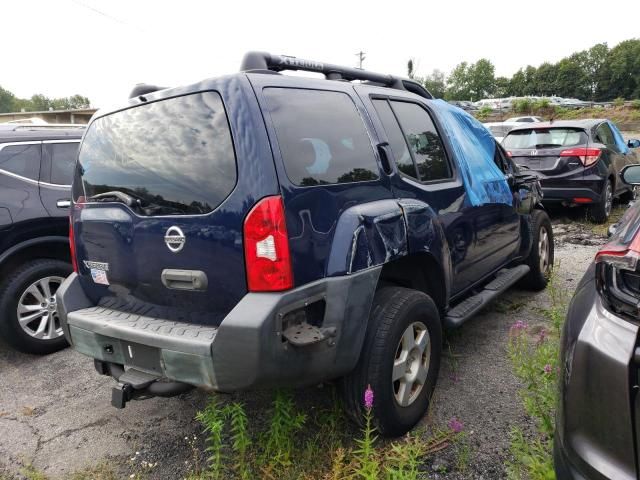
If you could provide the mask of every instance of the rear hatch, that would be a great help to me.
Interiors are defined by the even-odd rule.
[[[85,291],[95,303],[117,309],[178,321],[202,324],[217,325],[247,292],[242,244],[242,225],[246,213],[261,195],[277,193],[277,182],[265,133],[250,112],[258,106],[246,103],[252,98],[241,94],[237,93],[230,99],[225,98],[226,105],[242,103],[244,136],[242,144],[234,149],[233,135],[236,120],[226,113],[222,94],[212,91],[199,92],[146,103],[101,117],[93,121],[83,140],[74,182],[74,206],[72,214],[80,280]],[[249,150],[253,160],[263,166],[261,170],[245,161]]]
[[[570,173],[584,166],[581,157],[582,150],[588,148],[588,137],[585,131],[579,128],[563,127],[545,127],[519,129],[509,132],[503,141],[503,145],[515,162],[519,165],[541,173],[543,176],[555,176]]]

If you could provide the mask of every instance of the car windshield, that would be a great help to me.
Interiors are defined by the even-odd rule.
[[[586,133],[582,129],[566,128],[542,128],[522,129],[510,132],[505,138],[502,145],[507,149],[526,149],[549,148],[565,147],[586,144],[588,140]]]

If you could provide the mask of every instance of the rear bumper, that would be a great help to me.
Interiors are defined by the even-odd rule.
[[[591,189],[572,186],[560,187],[545,187],[544,183],[542,183],[543,197],[543,202],[552,202],[569,204],[588,203],[596,203],[600,201],[601,197],[600,192]],[[577,201],[574,199],[588,199],[590,202],[582,201]]]
[[[556,416],[556,431],[554,441],[554,461],[558,479],[637,479],[635,457],[632,395],[629,369],[635,347],[638,327],[616,316],[605,309],[595,288],[595,274],[593,264],[587,271],[576,292],[570,306],[562,335],[561,355],[560,395]]]
[[[226,392],[258,387],[307,385],[339,377],[353,369],[359,357],[380,267],[376,267],[352,275],[328,278],[285,292],[247,294],[225,318],[217,328],[169,321],[92,305],[82,290],[76,274],[72,274],[57,291],[62,326],[68,341],[81,353],[98,360],[133,367],[170,380]],[[304,347],[295,347],[282,338],[282,321],[288,313],[304,307],[305,303],[326,299],[322,328],[335,329],[335,335],[325,341]]]

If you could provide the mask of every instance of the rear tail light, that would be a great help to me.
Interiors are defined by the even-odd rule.
[[[293,288],[293,278],[283,202],[281,196],[270,196],[262,199],[254,206],[247,216],[244,223],[244,246],[248,288],[251,292],[281,291]]]
[[[70,252],[71,260],[74,272],[78,273],[79,272],[78,268],[76,252],[75,238],[73,224],[73,217],[71,214],[69,217],[69,236]]]
[[[591,199],[587,197],[574,197],[573,200],[574,203],[579,204],[586,204],[594,202]]]
[[[629,317],[635,320],[640,319],[640,274],[638,270],[640,255],[640,235],[636,234],[634,239],[627,247],[614,241],[604,246],[596,256],[596,283],[598,291],[606,307],[613,312]]]
[[[575,148],[563,150],[560,154],[560,157],[578,157],[585,167],[590,166],[596,163],[600,157],[601,153],[601,150],[597,148],[590,148],[578,147],[580,148]]]

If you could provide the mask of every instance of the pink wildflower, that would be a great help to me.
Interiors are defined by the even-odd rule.
[[[540,332],[537,341],[537,345],[541,345],[546,340],[547,334],[547,330],[543,328]]]
[[[545,374],[550,374],[552,371],[552,366],[550,364],[546,364],[544,367],[544,370]]]
[[[369,384],[367,388],[364,393],[364,405],[367,410],[371,410],[373,406],[374,398],[374,393]]]
[[[449,421],[448,423],[448,427],[455,433],[460,433],[463,429],[464,426],[462,422],[457,419],[456,417],[452,417]]]

